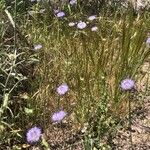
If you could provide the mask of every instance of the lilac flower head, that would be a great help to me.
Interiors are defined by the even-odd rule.
[[[150,37],[148,37],[146,41],[147,44],[150,44]]]
[[[120,85],[123,90],[129,90],[134,89],[135,85],[135,82],[131,79],[125,79],[121,81],[121,85]]]
[[[77,0],[70,0],[69,4],[70,2],[70,5],[74,5],[77,4]]]
[[[97,31],[98,29],[99,28],[95,26],[91,28],[91,31]]]
[[[35,127],[32,128],[28,130],[26,134],[26,138],[27,142],[33,144],[31,143],[35,143],[39,141],[42,134],[41,128],[35,126]]]
[[[59,18],[61,18],[65,16],[65,13],[61,11],[62,12],[58,12],[56,16]]]
[[[96,15],[91,15],[93,16],[89,16],[88,20],[92,21],[96,19]]]
[[[69,89],[68,85],[65,83],[61,84],[57,89],[58,90],[56,90],[59,95],[64,95]]]
[[[71,27],[75,26],[75,23],[74,22],[70,22],[68,25]]]
[[[52,116],[52,121],[54,122],[58,122],[62,121],[67,114],[65,111],[61,110],[62,111],[55,112]]]
[[[82,29],[83,29],[88,25],[84,22],[80,21],[77,25],[77,28]]]
[[[36,44],[38,45],[34,45],[34,50],[36,51],[41,49],[42,47],[42,45],[40,44]]]

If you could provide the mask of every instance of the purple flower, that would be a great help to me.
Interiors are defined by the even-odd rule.
[[[61,111],[55,112],[52,116],[52,121],[54,122],[58,122],[62,121],[67,114],[67,113],[62,110]]]
[[[146,41],[147,44],[150,44],[150,37],[148,37]]]
[[[75,23],[74,22],[70,22],[68,25],[71,27],[75,26]]]
[[[58,12],[56,16],[59,18],[61,18],[65,16],[65,13],[63,12]]]
[[[35,126],[35,127],[32,128],[28,130],[26,134],[26,138],[27,142],[33,144],[31,143],[35,143],[38,142],[42,134],[41,128]]]
[[[77,4],[77,0],[70,0],[69,4],[70,2],[70,5],[74,5]]]
[[[83,29],[88,25],[84,22],[80,21],[77,25],[77,28],[82,29]]]
[[[98,29],[99,28],[95,26],[91,28],[91,31],[97,31]]]
[[[91,15],[93,16],[89,16],[88,20],[92,21],[96,19],[96,15]]]
[[[129,90],[134,89],[135,85],[135,82],[131,79],[125,79],[121,81],[121,85],[120,85],[123,90]]]
[[[34,50],[36,51],[41,49],[42,47],[42,45],[40,44],[36,44],[38,45],[34,45]]]
[[[64,83],[57,88],[57,93],[60,95],[64,95],[69,89],[68,85],[65,83]]]

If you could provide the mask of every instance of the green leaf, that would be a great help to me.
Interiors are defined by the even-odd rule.
[[[33,109],[27,108],[26,109],[26,106],[24,110],[26,114],[33,114]]]

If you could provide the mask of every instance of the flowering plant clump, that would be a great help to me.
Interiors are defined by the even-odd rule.
[[[55,112],[52,116],[52,121],[54,122],[58,122],[62,121],[67,114],[65,111],[61,110],[62,111]]]
[[[57,90],[56,90],[59,95],[64,95],[69,89],[68,85],[65,83],[64,83],[58,87]]]
[[[121,81],[121,85],[120,85],[123,90],[129,90],[134,89],[135,85],[135,84],[134,80],[130,79],[125,79]]]
[[[77,25],[77,28],[79,29],[83,29],[88,25],[84,22],[80,21]]]
[[[26,138],[27,142],[31,144],[35,143],[39,141],[42,134],[42,132],[41,128],[35,126],[35,127],[29,129],[26,134]]]

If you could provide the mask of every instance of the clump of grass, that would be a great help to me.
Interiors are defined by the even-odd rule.
[[[96,23],[98,27],[99,31],[93,34],[90,30],[90,24],[82,30],[77,29],[77,27],[70,28],[67,24],[65,18],[60,20],[56,18],[53,24],[51,24],[51,28],[44,26],[44,30],[40,28],[36,28],[33,23],[33,28],[28,30],[33,32],[34,36],[30,37],[38,37],[35,35],[40,35],[40,37],[34,41],[38,40],[45,45],[44,51],[40,52],[39,55],[40,63],[38,71],[38,75],[41,76],[40,81],[41,85],[37,95],[36,100],[44,104],[40,106],[44,108],[50,106],[51,110],[56,109],[57,101],[55,90],[54,90],[60,83],[65,82],[70,85],[71,89],[66,98],[62,98],[61,106],[69,111],[74,111],[76,115],[76,120],[80,123],[81,127],[87,122],[88,122],[91,117],[100,113],[97,117],[101,115],[104,119],[97,121],[102,124],[112,115],[119,117],[126,110],[127,94],[120,91],[120,83],[123,78],[132,78],[136,80],[136,78],[139,68],[149,55],[149,50],[146,46],[145,41],[148,31],[147,16],[147,12],[144,13],[136,17],[130,8],[129,10],[121,15],[122,19],[118,18],[117,13],[110,21],[110,17],[104,14],[100,15],[97,19]],[[122,111],[117,109],[123,106],[120,105],[125,105]],[[68,104],[68,99],[70,104],[67,108],[66,100]],[[102,106],[102,110],[98,108]],[[102,114],[106,112],[106,115]],[[101,128],[103,130],[104,126]]]

